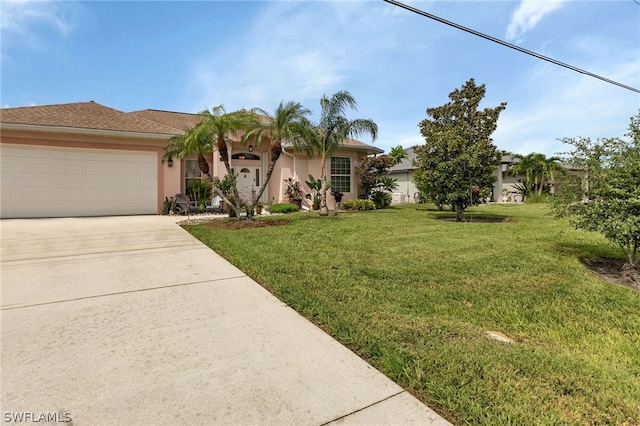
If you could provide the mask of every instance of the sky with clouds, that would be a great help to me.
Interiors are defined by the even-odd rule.
[[[193,112],[223,104],[227,110],[258,107],[272,112],[280,101],[297,101],[318,114],[320,96],[347,89],[357,98],[359,109],[350,118],[372,118],[379,126],[379,137],[374,144],[386,150],[399,144],[405,147],[423,143],[417,124],[426,117],[426,108],[446,104],[449,93],[471,78],[487,87],[483,108],[508,102],[492,139],[499,149],[520,153],[540,152],[551,155],[569,148],[557,139],[578,136],[602,137],[623,136],[631,118],[640,109],[640,94],[540,60],[381,1],[83,1],[0,1],[1,47],[0,106],[11,107],[93,101],[123,111],[150,109]],[[582,1],[568,0],[472,1],[406,1],[402,3],[640,90],[640,4],[632,0]]]

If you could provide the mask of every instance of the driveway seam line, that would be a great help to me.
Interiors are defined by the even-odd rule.
[[[163,249],[182,249],[192,247],[201,247],[197,244],[189,243],[190,244],[170,246],[161,248],[141,248],[125,250],[92,252],[88,253],[76,254],[53,256],[39,257],[37,258],[31,257],[19,259],[14,259],[6,261],[0,262],[3,264],[7,264],[13,262],[23,262],[29,260],[34,260],[38,261],[45,260],[60,259],[64,259],[73,258],[81,256],[106,255],[122,253],[141,252]]]
[[[359,409],[342,416],[338,417],[334,419],[321,424],[318,426],[325,426],[331,423],[345,418],[359,412],[381,403],[397,396],[407,391],[403,389],[403,390],[400,391],[394,394],[375,402],[368,405]]]
[[[26,308],[70,302],[82,300],[93,299],[117,295],[136,293],[154,290],[176,287],[180,287],[220,281],[226,280],[243,278],[248,277],[245,275],[241,275],[237,276],[227,277],[224,278],[190,282],[186,283],[169,285],[133,290],[123,291],[98,295],[81,297],[48,302],[45,302],[27,305],[0,307],[0,311],[5,311]]]

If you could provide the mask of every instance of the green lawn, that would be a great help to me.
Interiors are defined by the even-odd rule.
[[[470,209],[467,214],[507,218],[503,223],[458,223],[435,219],[439,216],[452,214],[426,206],[404,205],[378,211],[343,213],[325,219],[305,212],[286,216],[289,225],[265,228],[232,230],[210,228],[205,225],[186,226],[189,231],[287,303],[455,424],[640,424],[640,292],[603,281],[584,268],[578,259],[583,256],[623,257],[621,252],[597,235],[571,229],[567,221],[549,217],[546,205],[495,205]],[[501,332],[516,341],[510,345],[486,337],[488,330]]]

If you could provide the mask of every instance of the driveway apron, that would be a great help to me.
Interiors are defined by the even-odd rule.
[[[1,401],[3,420],[11,416],[71,420],[73,425],[232,424],[317,425],[334,424],[450,424],[441,417],[283,303],[177,225],[175,217],[139,216],[86,218],[18,219],[0,221],[1,251],[0,337],[1,341]]]

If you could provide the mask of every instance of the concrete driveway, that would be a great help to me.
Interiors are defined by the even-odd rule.
[[[123,217],[0,220],[1,250],[1,399],[3,422],[11,416],[71,420],[73,425],[222,424],[322,425],[327,424],[448,424],[445,420],[291,309],[175,224],[174,217],[143,216]]]

